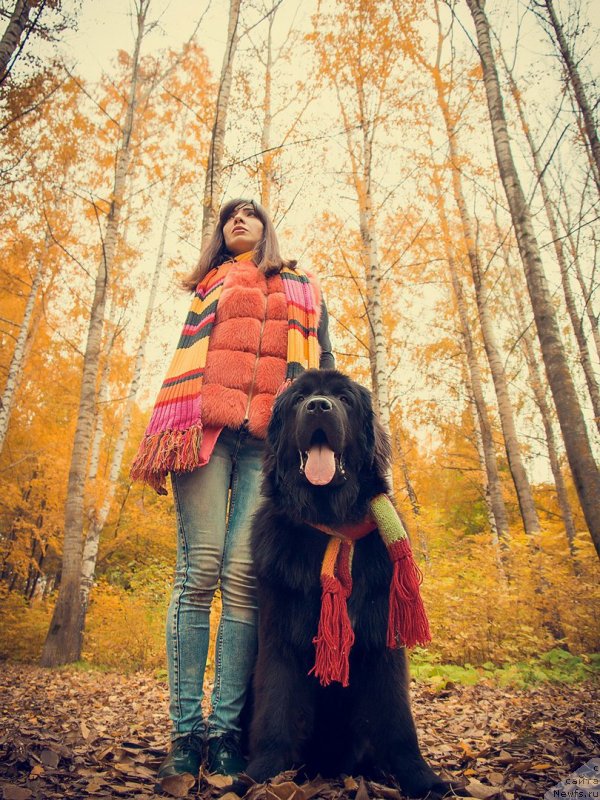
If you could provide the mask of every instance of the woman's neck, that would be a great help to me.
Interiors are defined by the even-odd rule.
[[[248,261],[253,260],[254,252],[255,251],[251,250],[244,253],[237,255],[234,257],[234,261]]]

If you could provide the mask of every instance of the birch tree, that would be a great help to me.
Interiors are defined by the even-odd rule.
[[[503,360],[496,340],[495,327],[489,307],[490,294],[485,284],[479,249],[476,241],[474,225],[466,201],[462,178],[461,159],[457,138],[456,119],[450,108],[447,95],[448,89],[441,72],[441,60],[443,35],[438,2],[435,6],[438,39],[435,64],[429,64],[421,55],[416,56],[430,73],[435,86],[438,105],[443,119],[448,142],[451,177],[454,197],[460,216],[465,247],[471,270],[482,337],[494,386],[507,457],[525,529],[529,535],[536,536],[540,529],[539,522],[528,477],[523,463]]]
[[[234,58],[239,38],[239,21],[241,0],[230,0],[228,30],[225,51],[222,64],[206,172],[203,200],[202,243],[204,244],[212,233],[221,201],[223,157],[225,144],[226,123],[232,84]]]
[[[537,8],[545,8],[551,25],[562,60],[567,80],[572,88],[583,122],[583,129],[590,153],[596,185],[600,194],[600,142],[592,111],[597,105],[597,99],[593,106],[588,98],[572,52],[566,38],[563,26],[560,21],[555,8],[554,0],[533,0],[533,6]]]
[[[509,523],[503,496],[491,423],[484,397],[482,376],[475,349],[463,286],[459,276],[452,246],[452,241],[439,169],[432,155],[432,178],[437,200],[438,215],[453,292],[459,319],[462,342],[468,368],[470,386],[476,414],[477,427],[480,435],[483,460],[485,471],[485,487],[486,501],[490,509],[490,525],[494,542],[504,549],[508,547],[509,533]]]
[[[15,346],[8,371],[7,379],[0,400],[0,452],[2,451],[8,428],[16,392],[21,380],[25,363],[26,349],[31,323],[38,294],[42,284],[44,269],[43,259],[39,257],[37,261],[30,290],[28,295]]]
[[[8,17],[8,22],[0,40],[0,85],[4,84],[11,73],[15,63],[28,43],[30,52],[34,52],[32,45],[39,37],[53,43],[65,29],[75,27],[77,6],[68,10],[61,0],[1,0],[0,9],[2,16]]]
[[[511,71],[502,55],[505,70],[508,76],[510,89],[532,160],[534,174],[542,196],[543,204],[554,249],[561,276],[561,281],[567,310],[579,352],[580,362],[582,366],[595,417],[596,426],[600,432],[600,391],[593,367],[590,350],[576,303],[575,295],[571,282],[570,271],[563,239],[559,231],[556,208],[551,196],[551,192],[547,183],[544,166],[541,161],[539,149],[534,141],[533,134],[524,109],[522,98]]]
[[[135,120],[137,100],[137,86],[141,47],[144,36],[150,0],[136,0],[135,11],[137,27],[132,63],[131,80],[120,144],[116,155],[114,185],[106,222],[102,246],[102,256],[97,269],[84,358],[80,400],[69,474],[64,526],[63,559],[60,588],[42,655],[42,665],[52,666],[77,660],[80,655],[82,642],[81,629],[81,572],[83,548],[84,496],[88,457],[92,441],[96,403],[96,383],[102,342],[105,308],[111,272],[117,248],[126,179],[131,156],[131,141]]]
[[[82,610],[80,620],[82,636],[90,592],[94,578],[100,535],[106,523],[115,495],[137,395],[139,390],[156,298],[159,280],[164,266],[165,245],[169,223],[173,209],[175,191],[179,175],[174,171],[170,183],[159,243],[143,325],[134,361],[132,377],[123,414],[120,423],[120,429],[112,454],[108,477],[108,484],[103,496],[100,508],[92,514],[84,545],[81,580]]]
[[[558,442],[554,423],[555,413],[553,407],[547,397],[547,383],[540,367],[534,332],[523,301],[521,283],[509,244],[507,235],[503,235],[496,216],[495,222],[498,239],[502,244],[503,261],[512,291],[511,304],[515,311],[516,335],[521,343],[533,396],[541,418],[544,430],[547,452],[556,491],[557,499],[565,527],[566,536],[570,552],[576,566],[575,540],[576,534],[575,522],[560,462]]]
[[[581,228],[572,218],[569,203],[565,197],[564,188],[561,192],[563,201],[555,205],[557,215],[565,235],[571,259],[580,288],[585,310],[589,323],[595,345],[595,360],[600,362],[600,315],[594,308],[594,295],[598,287],[596,272],[598,265],[598,242],[594,238],[594,246],[591,259],[592,271],[588,279],[584,275],[579,250],[579,237],[572,232]],[[582,194],[581,203],[584,203],[584,194]]]
[[[24,32],[29,22],[29,17],[31,10],[35,4],[35,0],[16,0],[6,28],[0,41],[0,83],[6,78],[9,65],[13,56],[16,52]]]
[[[380,260],[376,220],[376,202],[374,197],[375,141],[378,131],[387,115],[385,104],[393,87],[394,69],[400,52],[393,45],[394,39],[392,23],[386,10],[379,6],[346,0],[338,4],[337,13],[326,22],[337,33],[316,34],[314,38],[317,46],[322,77],[337,95],[339,112],[346,135],[347,151],[350,168],[350,181],[357,203],[362,252],[362,258],[366,281],[366,294],[369,340],[369,357],[374,406],[385,429],[391,431],[391,417],[389,387],[389,368],[383,312],[383,268]]]
[[[466,0],[475,25],[479,55],[483,70],[483,77],[496,156],[502,182],[506,196],[525,273],[530,298],[549,384],[552,392],[568,458],[583,512],[597,552],[600,558],[600,473],[593,454],[583,414],[567,359],[554,306],[544,271],[528,205],[521,185],[511,149],[499,80],[491,44],[489,25],[482,0]]]

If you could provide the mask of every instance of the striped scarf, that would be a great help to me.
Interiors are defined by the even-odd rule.
[[[422,575],[414,560],[408,536],[390,499],[386,494],[381,494],[370,500],[370,514],[361,522],[354,525],[341,525],[334,529],[324,525],[308,523],[330,536],[323,559],[321,570],[322,599],[318,631],[313,641],[316,651],[315,665],[311,670],[324,687],[337,680],[346,688],[349,684],[349,655],[355,639],[346,605],[352,591],[352,562],[354,542],[376,529],[384,542],[393,566],[389,595],[387,646],[393,649],[403,646],[411,647],[417,644],[426,644],[431,638],[428,621],[419,590]]]
[[[202,439],[201,393],[210,337],[215,321],[218,302],[222,291],[227,285],[233,262],[229,262],[209,272],[196,288],[176,351],[157,398],[151,418],[130,471],[131,478],[148,483],[160,494],[166,494],[165,479],[169,471],[180,472],[190,471],[199,466],[199,456]],[[280,391],[288,385],[305,369],[318,367],[320,351],[317,336],[317,309],[313,290],[307,276],[298,268],[293,270],[286,267],[280,273],[287,302],[288,331],[285,381]]]

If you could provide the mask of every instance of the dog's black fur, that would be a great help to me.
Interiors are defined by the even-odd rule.
[[[346,688],[335,682],[324,688],[310,671],[316,658],[313,638],[317,632],[321,603],[320,570],[328,536],[309,525],[313,522],[332,525],[362,520],[373,496],[388,490],[389,442],[374,417],[369,391],[335,370],[311,370],[302,374],[276,401],[268,432],[263,487],[263,500],[253,523],[252,544],[258,591],[259,615],[259,650],[254,683],[254,712],[251,730],[248,775],[259,783],[289,768],[304,766],[308,775],[336,776],[343,773],[376,778],[393,776],[410,796],[442,796],[450,787],[433,772],[421,756],[410,707],[405,650],[389,650],[386,645],[389,586],[392,565],[377,531],[356,542],[352,571],[353,589],[347,606],[356,638],[350,657],[350,685]],[[314,486],[302,472],[303,455],[314,441],[326,441],[335,453],[335,475],[326,486]]]

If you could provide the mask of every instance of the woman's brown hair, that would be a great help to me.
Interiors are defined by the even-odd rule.
[[[276,232],[273,224],[265,209],[255,201],[239,198],[228,201],[221,207],[218,222],[210,238],[202,251],[196,268],[182,280],[182,287],[193,293],[198,284],[210,270],[233,258],[226,246],[223,233],[223,227],[234,211],[242,206],[251,206],[263,225],[263,235],[254,252],[254,260],[259,270],[267,275],[273,275],[278,273],[285,267],[292,268],[296,266],[296,261],[286,261],[281,257]]]

